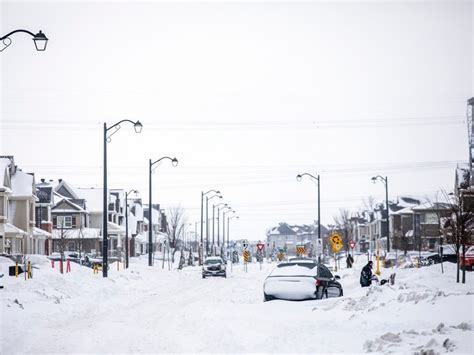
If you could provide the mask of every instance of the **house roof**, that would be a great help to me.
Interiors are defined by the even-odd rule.
[[[53,212],[85,212],[87,211],[80,206],[74,203],[70,200],[66,198],[62,198],[57,202],[56,202],[52,209]]]
[[[6,158],[0,158],[0,191],[4,191],[11,192],[11,184],[9,172],[9,166],[11,162],[11,160]]]
[[[10,234],[23,235],[27,235],[29,234],[25,231],[9,223],[6,223],[5,226],[5,234]]]
[[[436,202],[427,202],[415,207],[413,207],[413,211],[436,210],[447,210],[450,208],[450,204],[446,203]]]
[[[53,187],[51,186],[41,186],[37,185],[36,188],[36,194],[38,198],[38,203],[44,203],[44,204],[48,203],[48,204],[53,202]]]
[[[96,239],[100,238],[100,229],[98,228],[83,228],[81,229],[70,229],[66,230],[64,237],[67,239]],[[60,239],[61,235],[61,230],[55,229],[53,229],[53,239]]]
[[[52,234],[39,228],[35,227],[33,229],[33,236],[37,236],[50,237],[52,236]]]
[[[36,196],[35,185],[34,180],[34,176],[26,173],[18,169],[11,178],[12,192],[12,196],[17,197],[27,197]]]

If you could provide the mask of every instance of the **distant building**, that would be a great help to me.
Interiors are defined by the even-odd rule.
[[[279,225],[271,228],[267,231],[266,247],[268,252],[272,250],[284,249],[289,255],[296,255],[296,245],[304,245],[307,250],[312,250],[314,254],[316,249],[318,237],[318,225],[317,223],[309,225],[290,225],[286,223],[280,223]],[[328,230],[325,226],[321,225],[321,235],[323,246],[326,245]]]

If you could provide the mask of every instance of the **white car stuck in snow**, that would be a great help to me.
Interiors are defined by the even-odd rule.
[[[339,297],[343,295],[342,285],[338,282],[339,276],[333,276],[329,269],[325,265],[314,262],[308,262],[307,260],[299,261],[293,261],[279,264],[270,274],[264,282],[264,302],[275,299],[294,300],[317,299],[332,297]]]

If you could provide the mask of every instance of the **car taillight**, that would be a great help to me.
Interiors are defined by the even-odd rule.
[[[318,286],[316,287],[320,286],[320,280],[318,279],[316,279],[315,284],[315,286]]]

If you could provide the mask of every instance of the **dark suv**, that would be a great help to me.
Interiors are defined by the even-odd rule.
[[[202,270],[202,278],[205,278],[207,276],[221,276],[226,277],[226,266],[221,257],[215,256],[213,257],[207,257],[204,261],[203,267]]]

